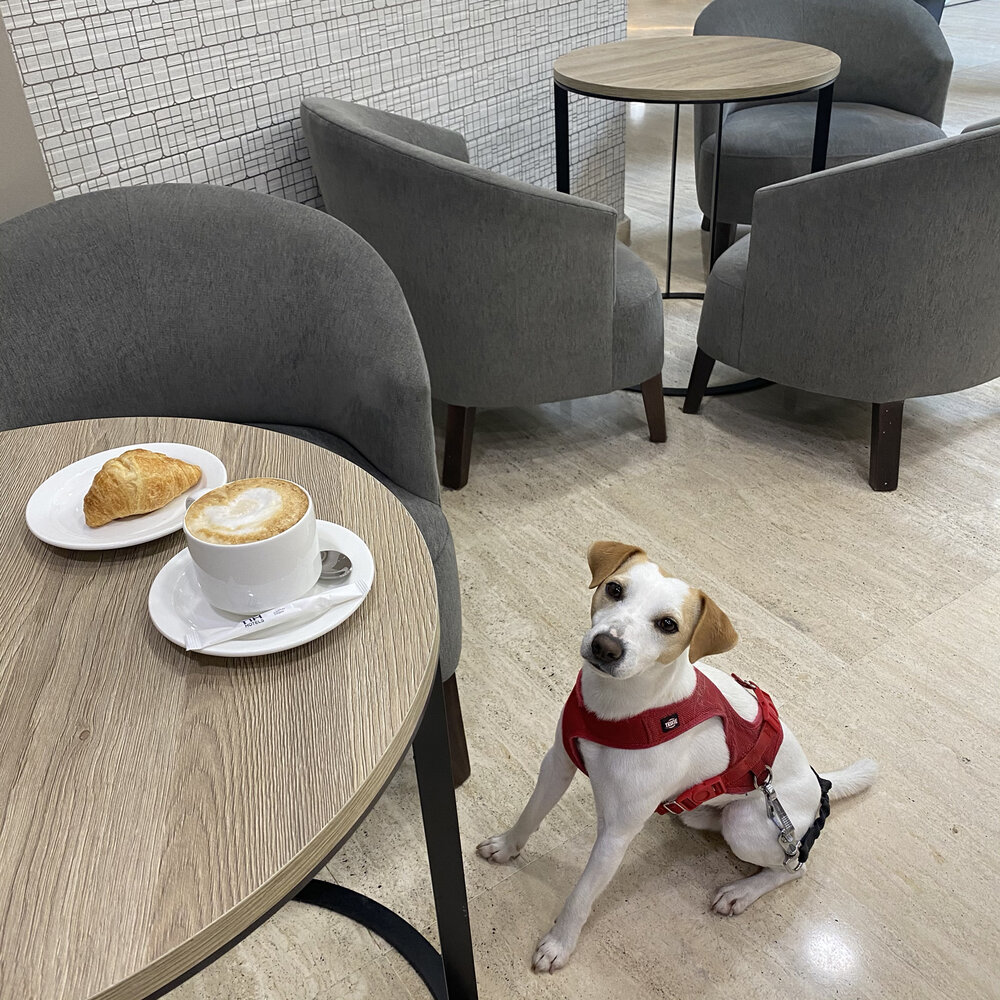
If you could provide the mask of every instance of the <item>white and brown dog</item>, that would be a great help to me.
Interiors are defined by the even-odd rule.
[[[874,781],[878,766],[866,759],[819,779],[793,734],[781,724],[766,693],[710,666],[693,666],[705,656],[729,651],[739,639],[729,619],[707,595],[664,573],[637,547],[603,540],[592,545],[587,555],[593,579],[592,625],[580,645],[585,665],[558,724],[555,741],[543,760],[535,790],[513,828],[478,845],[479,855],[500,864],[518,856],[528,839],[569,786],[579,766],[590,776],[598,819],[598,835],[583,874],[567,900],[551,931],[542,938],[532,959],[535,971],[554,971],[567,964],[594,903],[617,870],[628,847],[654,811],[678,813],[689,827],[719,831],[738,858],[762,868],[758,873],[718,889],[711,908],[721,915],[737,915],[767,891],[804,874],[802,864],[829,808],[827,799],[843,798],[865,789]]]

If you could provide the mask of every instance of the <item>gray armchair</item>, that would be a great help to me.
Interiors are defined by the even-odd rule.
[[[1000,124],[787,181],[756,192],[752,231],[719,258],[709,278],[698,334],[698,350],[684,406],[685,413],[697,412],[715,360],[788,386],[873,404],[869,483],[874,490],[894,490],[897,484],[902,413],[905,399],[956,391],[1000,377],[1000,287],[996,266],[1000,255],[1000,190],[996,179],[1000,156]]]
[[[842,58],[841,72],[835,83],[827,162],[830,167],[942,138],[941,126],[952,66],[952,56],[936,20],[914,0],[712,0],[695,21],[694,34],[753,35],[810,43],[830,49]],[[783,101],[727,104],[718,203],[719,223],[728,227],[728,242],[732,241],[736,224],[749,224],[755,190],[809,172],[816,113],[816,94],[812,93]],[[716,110],[714,106],[695,108],[696,177],[699,205],[706,217],[710,214],[715,150]]]
[[[639,258],[615,240],[616,214],[609,207],[521,183],[469,164],[465,140],[456,132],[340,100],[307,99],[300,108],[304,132],[327,211],[358,231],[385,259],[399,279],[423,343],[434,397],[448,404],[443,483],[457,489],[467,483],[475,408],[521,406],[598,394],[641,383],[651,441],[666,438],[662,391],[663,333],[662,302],[656,280]]]
[[[342,455],[372,474],[402,501],[422,532],[434,564],[441,618],[440,662],[446,686],[455,780],[469,773],[455,678],[461,644],[460,591],[452,536],[439,502],[429,381],[419,341],[398,283],[370,246],[341,223],[314,209],[260,194],[220,187],[178,184],[118,189],[67,198],[0,224],[0,321],[5,347],[0,354],[0,429],[73,419],[131,415],[184,416],[250,423],[300,437]]]

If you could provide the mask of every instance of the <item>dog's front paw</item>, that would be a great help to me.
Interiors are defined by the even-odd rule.
[[[539,943],[532,960],[532,968],[536,973],[554,972],[564,967],[568,962],[574,950],[574,946],[562,940],[558,935],[556,928],[552,929]]]
[[[494,836],[478,844],[477,851],[480,856],[493,863],[503,864],[519,856],[522,846],[515,842],[509,832]]]
[[[744,884],[747,879],[721,887],[717,892],[712,905],[712,910],[719,915],[728,916],[735,916],[743,913],[758,896]]]

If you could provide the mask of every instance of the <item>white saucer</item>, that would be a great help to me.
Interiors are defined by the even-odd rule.
[[[186,632],[191,628],[214,628],[239,622],[242,616],[217,610],[209,604],[198,585],[189,551],[185,548],[162,568],[151,586],[148,603],[149,612],[157,631],[184,649]],[[364,601],[363,597],[333,607],[312,619],[275,626],[255,636],[247,636],[214,645],[198,655],[230,657],[258,656],[282,651],[302,645],[328,632],[350,617]],[[317,520],[320,549],[334,549],[345,553],[354,564],[350,579],[367,593],[374,578],[374,563],[372,555],[364,541],[349,529],[331,522]],[[330,585],[320,581],[304,597],[324,592]]]
[[[186,509],[185,498],[195,492],[227,483],[227,472],[221,460],[212,453],[188,444],[168,442],[155,442],[118,447],[88,456],[63,468],[44,481],[33,493],[27,504],[25,514],[29,530],[44,542],[71,550],[108,550],[128,547],[159,538],[180,529]],[[87,525],[83,513],[83,500],[96,474],[105,462],[132,448],[145,448],[200,466],[203,474],[199,482],[162,508],[147,514],[113,521],[94,529]]]

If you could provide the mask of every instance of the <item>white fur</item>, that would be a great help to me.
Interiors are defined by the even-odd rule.
[[[580,747],[592,784],[598,820],[598,835],[584,871],[550,932],[541,939],[533,958],[534,970],[553,972],[567,964],[594,903],[618,868],[630,843],[661,803],[727,768],[729,757],[721,721],[715,717],[661,745],[643,750],[619,750],[580,740]],[[693,692],[697,676],[685,650],[670,663],[659,663],[666,639],[651,623],[668,613],[689,633],[696,623],[682,620],[697,604],[687,583],[663,576],[652,562],[632,562],[624,576],[626,588],[623,600],[597,607],[580,651],[585,655],[595,634],[606,631],[625,643],[625,653],[610,676],[584,661],[582,691],[586,707],[603,719],[626,718],[650,708],[679,701]],[[763,793],[723,796],[679,818],[690,827],[720,831],[737,857],[761,868],[759,873],[717,890],[711,909],[722,915],[738,915],[766,892],[805,873],[785,870],[776,828],[766,815]],[[560,720],[554,743],[544,758],[533,794],[513,828],[478,845],[479,855],[501,864],[517,856],[542,820],[565,792],[577,771],[563,746]],[[821,789],[797,740],[783,722],[784,736],[772,769],[775,789],[799,837],[803,835],[817,815]],[[698,665],[743,718],[754,719],[758,708],[755,696],[726,674],[701,661]],[[831,799],[853,794],[871,785],[878,769],[873,761],[860,761],[828,776],[833,782]]]

